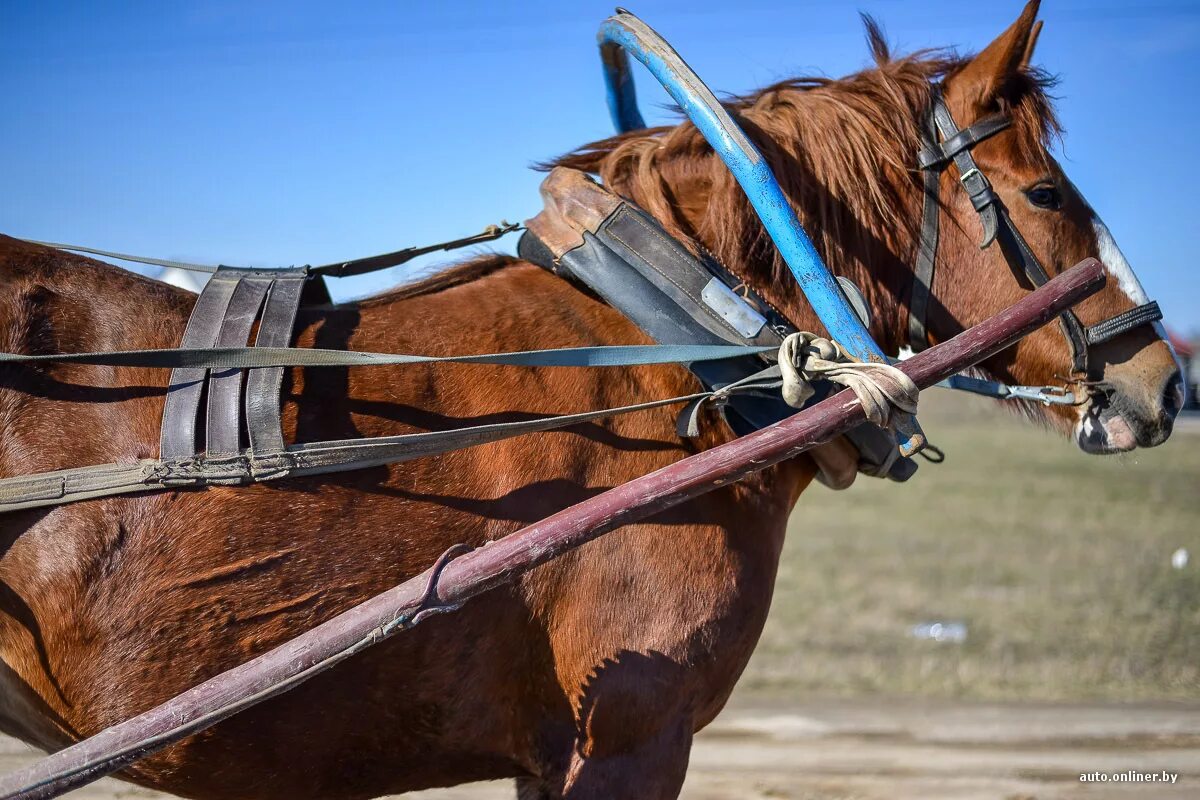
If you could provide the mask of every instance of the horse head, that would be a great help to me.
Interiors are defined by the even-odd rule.
[[[1048,150],[1048,143],[1059,130],[1044,90],[1049,80],[1029,64],[1041,23],[1035,22],[1038,2],[1030,2],[1015,23],[979,54],[950,70],[943,80],[945,104],[963,127],[990,116],[1003,115],[1011,120],[1011,126],[973,147],[972,155],[1018,231],[1048,273],[1054,274],[1091,255],[1105,262],[1110,278],[1107,288],[1078,307],[1075,314],[1085,327],[1149,302],[1144,290],[1106,227]],[[1155,446],[1167,440],[1182,402],[1181,372],[1160,324],[1137,326],[1107,341],[1087,345],[1078,365],[1062,327],[1049,326],[983,367],[1004,381],[1044,384],[1064,380],[1082,403],[1052,407],[1043,413],[1056,426],[1072,433],[1082,450],[1103,453]],[[942,337],[994,314],[1029,288],[1025,276],[1014,270],[998,242],[980,249],[980,220],[957,172],[941,176],[946,251],[932,293],[942,304],[935,327]]]
[[[987,376],[1009,384],[1061,387],[1077,401],[1047,406],[1018,400],[1024,409],[1072,436],[1085,452],[1104,453],[1162,444],[1183,401],[1180,368],[1139,282],[1101,221],[1064,173],[1049,149],[1060,131],[1047,91],[1053,79],[1030,63],[1040,26],[1034,0],[1011,27],[973,58],[933,50],[894,58],[874,21],[866,19],[875,67],[841,79],[795,78],[731,100],[727,106],[768,161],[830,269],[857,282],[874,313],[870,333],[890,353],[940,342],[1006,308],[1043,280],[1092,255],[1102,259],[1112,277],[1105,289],[1079,306],[1072,322],[1046,328],[979,367]],[[687,123],[631,132],[586,146],[554,162],[598,174],[610,188],[642,205],[685,243],[713,254],[801,328],[819,330],[815,317],[737,184],[694,127]],[[922,299],[922,249],[929,267]],[[952,129],[936,128],[938,108]],[[1104,337],[1096,324],[1114,320]]]

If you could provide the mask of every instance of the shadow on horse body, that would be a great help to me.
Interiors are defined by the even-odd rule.
[[[766,618],[788,515],[818,467],[805,455],[635,525],[620,529],[271,700],[129,768],[127,780],[199,798],[358,798],[486,778],[516,777],[522,798],[675,798],[683,781],[693,734],[717,715],[749,658]],[[481,546],[561,507],[731,438],[722,421],[711,415],[699,440],[681,441],[668,408],[372,470],[259,485],[95,500],[5,516],[0,523],[0,729],[52,750],[126,719],[425,569],[453,542]],[[1087,323],[1141,303],[1135,278],[1046,148],[1054,123],[1038,72],[1029,67],[1036,3],[1012,27],[975,58],[893,57],[872,28],[876,66],[846,79],[788,81],[733,102],[734,110],[763,150],[833,270],[858,282],[875,312],[872,334],[892,352],[903,342],[921,187],[911,165],[933,81],[945,79],[947,101],[963,125],[999,108],[1014,115],[1014,127],[977,147],[976,154],[1019,227],[1052,273],[1102,250],[1118,279],[1077,309]],[[646,341],[620,314],[540,268],[507,257],[484,257],[428,280],[357,304],[302,310],[297,344],[341,343],[358,350],[453,354]],[[330,372],[294,370],[285,389],[284,426],[293,440],[382,435],[532,414],[568,412],[689,393],[696,385],[676,367],[588,370],[416,365]],[[727,172],[689,124],[617,136],[566,156],[560,162],[599,174],[610,188],[639,203],[689,246],[704,246],[803,329],[818,325]],[[56,352],[177,346],[195,298],[177,289],[82,258],[4,238],[0,240],[0,346],[11,352]],[[0,367],[0,475],[156,456],[167,371],[65,365]],[[1144,327],[1092,351],[1085,404],[1030,411],[1092,450],[1158,445],[1170,432],[1176,364],[1156,332]],[[975,213],[947,174],[929,337],[935,342],[992,315],[1026,292],[995,247],[980,251]],[[1067,341],[1052,325],[984,366],[1002,380],[1046,385],[1071,368]],[[849,447],[839,440],[818,452],[824,470],[855,469]],[[1030,187],[1051,188],[1061,200],[1053,210],[1027,202]],[[1078,433],[1088,414],[1103,423],[1103,437]]]

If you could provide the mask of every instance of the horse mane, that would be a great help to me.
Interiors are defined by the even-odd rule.
[[[915,155],[921,144],[921,125],[930,104],[933,85],[953,75],[971,60],[946,49],[925,50],[893,57],[880,26],[866,14],[863,19],[874,66],[843,78],[801,77],[787,79],[745,95],[730,97],[725,106],[765,157],[820,252],[833,271],[858,281],[877,310],[896,305],[895,293],[872,291],[865,278],[880,268],[880,258],[911,264],[918,234],[920,178],[915,168]],[[739,186],[693,124],[683,120],[682,124],[632,131],[590,143],[538,167],[567,166],[599,176],[608,188],[631,200],[660,220],[669,232],[694,249],[705,247],[729,269],[751,275],[765,288],[792,284],[790,273]],[[996,110],[1011,114],[1029,158],[1043,158],[1035,145],[1061,132],[1045,90],[1054,80],[1037,69],[1028,69],[1006,87]],[[674,195],[683,186],[701,189],[702,203],[689,207],[687,197]]]

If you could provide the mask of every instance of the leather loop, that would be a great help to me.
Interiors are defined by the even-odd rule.
[[[280,395],[284,373],[283,367],[249,369],[246,388],[246,422],[251,449],[257,454],[284,449],[285,445],[282,428]],[[255,343],[255,347],[288,347],[291,342],[297,313],[308,278],[302,271],[295,271],[278,275],[270,287]]]
[[[240,450],[241,393],[244,371],[237,368],[210,371],[207,421],[205,434],[206,452],[210,458],[234,455]],[[269,277],[246,276],[239,282],[227,308],[216,344],[220,347],[244,346],[272,281]]]
[[[164,407],[160,439],[160,459],[181,459],[197,454],[196,429],[201,401],[209,370],[202,368],[177,368],[172,371]],[[203,348],[215,346],[227,308],[241,277],[237,271],[219,270],[210,279],[197,299],[181,343],[183,348]]]

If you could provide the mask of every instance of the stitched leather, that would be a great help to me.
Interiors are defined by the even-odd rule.
[[[1162,320],[1162,313],[1156,301],[1150,301],[1088,328],[1086,332],[1087,341],[1089,345],[1097,345],[1108,341],[1123,333],[1146,324],[1150,324]]]

